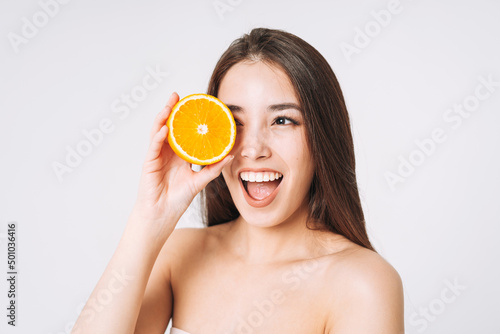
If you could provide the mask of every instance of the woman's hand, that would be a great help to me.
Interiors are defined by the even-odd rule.
[[[158,222],[161,226],[162,222],[168,223],[174,222],[174,226],[162,226],[172,231],[178,220],[186,210],[194,198],[207,184],[221,173],[222,169],[233,157],[228,156],[218,163],[207,166],[197,173],[191,169],[191,164],[178,157],[170,146],[167,140],[168,129],[166,122],[172,109],[179,99],[178,93],[173,93],[164,109],[156,116],[150,137],[150,146],[143,166],[138,195],[133,213],[142,219]]]

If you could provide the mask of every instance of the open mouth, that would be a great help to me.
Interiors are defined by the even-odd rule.
[[[282,174],[278,172],[241,172],[240,176],[243,186],[249,196],[253,199],[258,201],[262,201],[268,197],[274,192],[281,182],[283,178]]]

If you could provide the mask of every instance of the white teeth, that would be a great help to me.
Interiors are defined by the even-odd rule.
[[[277,172],[273,173],[267,172],[257,172],[259,173],[251,172],[243,172],[239,174],[241,175],[240,176],[243,181],[256,182],[264,182],[273,181],[283,176],[282,175],[282,174]]]

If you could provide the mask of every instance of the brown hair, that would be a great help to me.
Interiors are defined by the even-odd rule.
[[[354,148],[349,118],[343,95],[336,77],[328,63],[318,51],[302,39],[292,34],[279,30],[257,28],[233,42],[221,57],[216,65],[208,86],[208,94],[217,96],[220,85],[225,75],[232,66],[243,61],[262,61],[280,67],[288,75],[295,90],[304,116],[308,145],[315,164],[315,172],[309,192],[309,205],[310,209],[308,222],[314,222],[323,229],[342,235],[359,245],[374,250],[366,233],[364,218],[356,181]],[[235,219],[240,215],[232,199],[222,174],[207,185],[201,195],[202,205],[205,210],[203,219],[207,226],[221,224]]]

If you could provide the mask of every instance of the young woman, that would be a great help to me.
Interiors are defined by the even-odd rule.
[[[74,327],[73,333],[164,333],[170,319],[173,323],[172,333],[205,334],[243,333],[332,334],[403,334],[403,291],[399,275],[372,247],[367,236],[356,181],[353,145],[348,114],[338,82],[328,63],[314,48],[298,37],[282,31],[266,29],[255,29],[232,43],[217,64],[209,84],[208,93],[218,97],[231,109],[237,124],[237,140],[229,156],[220,162],[194,173],[189,164],[177,157],[168,145],[166,119],[179,98],[175,92],[154,122],[150,146],[143,169],[137,201],[118,247]],[[202,191],[208,228],[174,230],[175,225],[195,197]]]

